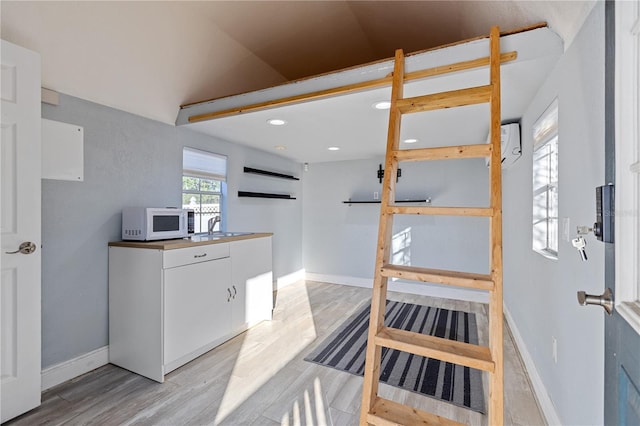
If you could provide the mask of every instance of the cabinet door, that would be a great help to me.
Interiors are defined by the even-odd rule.
[[[272,316],[273,298],[272,251],[271,237],[234,241],[231,245],[230,250],[232,265],[232,280],[238,294],[234,299],[233,308],[233,329],[247,324],[251,325],[263,320],[270,320]]]
[[[231,322],[231,304],[228,300],[231,277],[231,267],[229,258],[205,262],[172,268],[164,270],[164,361],[165,365],[198,349],[229,333]]]

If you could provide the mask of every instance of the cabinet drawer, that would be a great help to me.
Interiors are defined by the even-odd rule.
[[[170,250],[165,250],[163,253],[163,268],[165,269],[217,259],[229,257],[229,243],[217,243],[219,244],[199,245],[201,246]]]

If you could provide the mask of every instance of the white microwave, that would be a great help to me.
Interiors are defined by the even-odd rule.
[[[122,240],[137,240],[142,241],[159,240],[183,238],[194,232],[194,211],[185,209],[169,208],[133,207],[124,207],[122,213]]]

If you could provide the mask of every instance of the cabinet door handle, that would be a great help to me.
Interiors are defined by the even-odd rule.
[[[203,253],[205,254],[198,255],[194,255],[194,258],[202,258],[207,256],[207,253]]]
[[[231,291],[228,287],[227,289],[228,293],[228,297],[227,302],[229,302],[232,296]]]
[[[233,298],[235,299],[236,294],[237,296],[237,291],[235,285],[232,286],[234,291]]]

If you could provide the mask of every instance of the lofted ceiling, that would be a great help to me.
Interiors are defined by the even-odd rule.
[[[181,105],[256,90],[315,75],[391,57],[397,47],[410,52],[434,47],[485,34],[493,24],[505,29],[514,29],[544,21],[568,46],[593,6],[595,1],[197,1],[42,1],[15,1],[1,0],[0,5],[2,38],[40,53],[42,57],[42,85],[47,88],[166,123],[174,124]],[[294,158],[314,161],[312,151]]]
[[[391,90],[389,85],[324,97],[313,96],[310,101],[308,94],[387,77],[393,70],[394,61],[387,60],[248,93],[190,105],[181,109],[177,124],[207,134],[307,163],[372,158],[384,155],[386,142],[389,111],[375,109],[376,102],[390,100]],[[545,26],[500,37],[501,51],[516,53],[518,58],[501,64],[501,118],[503,122],[519,121],[536,92],[563,52],[562,43],[558,36]],[[408,114],[403,116],[400,131],[400,140],[411,139],[413,143],[401,144],[402,149],[484,143],[489,131],[489,104],[480,104],[457,108],[432,111],[427,114]],[[405,60],[406,73],[445,66],[453,63],[489,56],[488,37],[407,56]],[[408,82],[404,86],[404,97],[410,97],[489,84],[489,71],[487,66]],[[278,101],[303,94],[303,101],[291,103]],[[283,119],[286,125],[274,126],[269,124],[269,119]],[[269,107],[252,107],[266,103]]]

